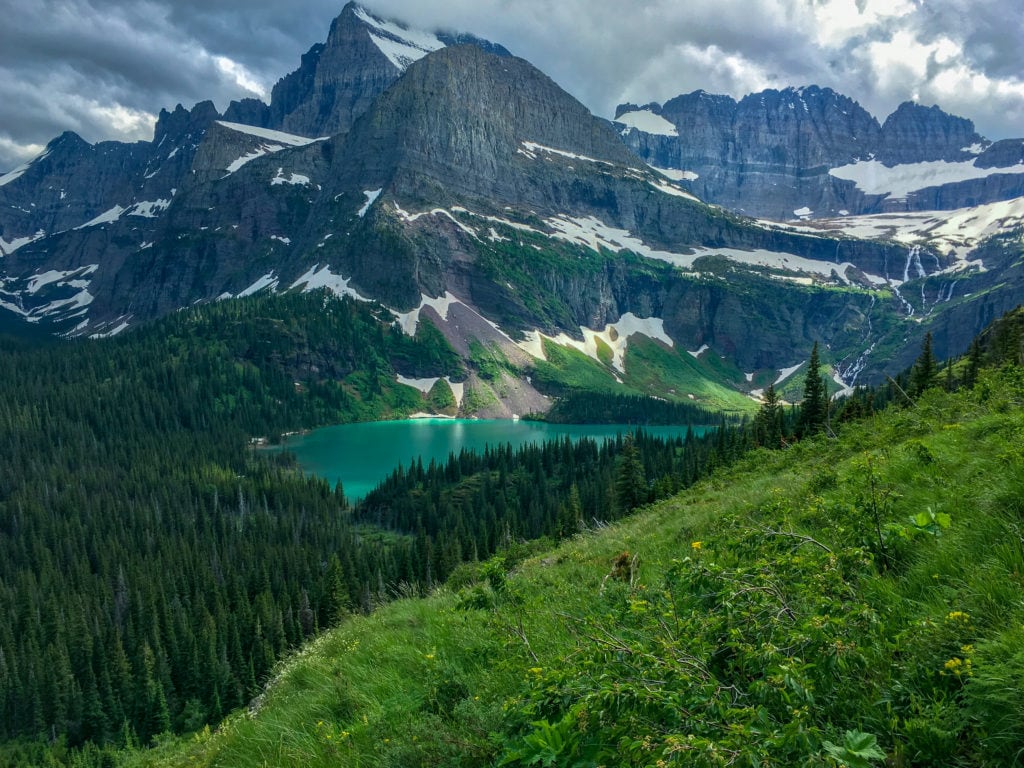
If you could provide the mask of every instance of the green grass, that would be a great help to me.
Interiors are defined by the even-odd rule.
[[[750,398],[735,390],[729,382],[742,380],[742,374],[733,365],[728,365],[716,354],[708,353],[697,359],[684,350],[670,349],[655,341],[635,334],[630,340],[625,354],[626,383],[641,391],[680,401],[691,401],[710,409],[751,414],[758,407]]]
[[[236,713],[216,732],[166,742],[153,751],[133,753],[126,766],[484,766],[506,758],[511,765],[769,765],[855,765],[849,751],[866,744],[862,765],[880,764],[870,745],[877,743],[891,765],[1014,766],[1024,741],[1024,375],[986,376],[973,392],[953,395],[932,391],[910,410],[891,412],[846,427],[839,440],[808,440],[784,452],[756,452],[738,465],[617,525],[593,530],[521,563],[516,556],[464,568],[428,599],[399,599],[368,617],[354,617],[281,664],[256,713]],[[911,519],[924,511],[950,524],[926,530]]]

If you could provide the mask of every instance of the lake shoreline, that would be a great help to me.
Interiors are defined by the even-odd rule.
[[[697,436],[714,427],[699,425],[650,426],[629,424],[593,424],[567,425],[521,419],[463,419],[427,414],[419,418],[346,424],[290,434],[278,445],[259,445],[262,450],[287,450],[295,456],[299,467],[304,473],[324,478],[332,485],[340,482],[347,496],[353,500],[362,498],[399,467],[407,467],[419,461],[425,465],[446,461],[463,450],[479,451],[509,445],[516,450],[529,443],[540,444],[569,437],[574,440],[591,439],[601,442],[641,429],[658,437],[683,439],[691,428]]]

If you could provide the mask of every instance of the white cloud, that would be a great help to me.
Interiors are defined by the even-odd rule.
[[[215,56],[213,59],[218,69],[225,75],[232,79],[236,85],[259,98],[264,99],[268,98],[269,92],[265,85],[258,81],[254,75],[242,65],[225,56]]]
[[[12,158],[8,162],[10,169],[0,164],[0,171],[6,170],[10,170],[15,166],[28,161],[39,155],[44,150],[45,146],[40,144],[23,144],[16,142],[5,136],[0,135],[0,158],[5,157]]]

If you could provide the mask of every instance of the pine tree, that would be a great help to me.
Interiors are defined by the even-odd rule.
[[[798,425],[798,430],[801,437],[805,437],[818,433],[824,428],[827,418],[828,398],[825,384],[820,372],[820,361],[817,341],[813,346],[806,375]]]
[[[754,433],[757,444],[761,446],[775,449],[781,447],[783,434],[783,409],[780,398],[774,388],[774,384],[770,384],[764,395],[764,400],[754,420]]]
[[[977,380],[983,359],[982,349],[978,337],[974,337],[969,351],[967,368],[965,375],[965,383],[967,387],[973,388]]]
[[[646,502],[648,490],[644,470],[637,451],[632,434],[627,434],[624,440],[615,482],[615,493],[616,505],[620,513],[625,513]]]
[[[927,389],[933,386],[936,373],[936,363],[932,349],[932,335],[929,331],[924,338],[921,352],[912,370],[911,377],[911,396],[918,397]]]

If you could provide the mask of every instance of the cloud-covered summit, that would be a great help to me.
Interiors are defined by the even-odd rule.
[[[1024,85],[1019,66],[1019,42],[1024,39],[1024,19],[1009,0],[723,0],[656,0],[627,4],[610,0],[437,0],[428,4],[409,0],[365,0],[370,11],[422,27],[465,30],[498,42],[540,67],[597,113],[610,117],[616,103],[662,101],[699,88],[738,96],[765,88],[814,83],[848,94],[882,119],[903,101],[914,100],[974,119],[980,132],[995,139],[1024,134]],[[54,136],[71,129],[88,139],[149,139],[158,110],[211,98],[222,110],[231,99],[255,95],[265,97],[276,80],[297,66],[300,54],[324,37],[344,3],[318,0],[287,4],[269,0],[0,0],[0,172],[32,157]]]

